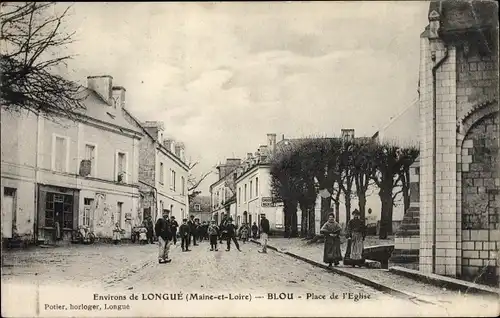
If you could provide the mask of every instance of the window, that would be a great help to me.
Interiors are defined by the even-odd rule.
[[[83,214],[82,225],[86,226],[90,226],[90,221],[92,208],[94,200],[95,199],[89,198],[84,198],[84,209]]]
[[[239,187],[238,190],[238,204],[240,204],[241,200],[241,187]]]
[[[259,193],[259,181],[258,176],[255,181],[255,192],[256,196],[257,196],[261,195]]]
[[[244,189],[244,200],[246,203],[247,199],[247,184],[245,184]]]
[[[91,162],[91,166],[90,175],[95,176],[96,174],[96,170],[95,149],[96,148],[95,145],[87,144],[85,146],[85,160],[89,160]]]
[[[250,185],[249,196],[250,200],[252,198],[253,188],[253,181],[250,181]]]
[[[185,189],[186,191],[185,186],[186,186],[185,183],[185,178],[183,177],[181,177],[181,195],[185,195]]]
[[[116,223],[118,223],[121,229],[122,225],[122,221],[123,207],[123,202],[117,202],[117,216]]]
[[[122,152],[118,152],[117,155],[117,168],[116,166],[117,174],[117,181],[120,182],[126,182],[127,180],[127,174],[126,167],[127,169],[126,153]]]
[[[53,147],[53,170],[60,172],[67,172],[68,154],[68,142],[67,138],[59,136],[54,136],[53,141],[54,142]]]
[[[198,212],[201,211],[201,207],[200,204],[195,204],[194,206],[194,210]]]
[[[171,170],[171,189],[174,191],[176,191],[176,172],[173,170]]]
[[[161,161],[160,163],[159,174],[159,180],[160,184],[163,184],[164,182],[164,165]]]

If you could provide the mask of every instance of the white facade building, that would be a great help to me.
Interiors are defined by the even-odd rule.
[[[87,96],[84,101],[87,110],[78,113],[76,122],[62,116],[51,120],[29,113],[11,114],[2,109],[1,118],[1,148],[2,152],[1,173],[2,213],[2,237],[8,239],[17,239],[28,242],[52,242],[59,239],[70,241],[78,226],[82,225],[90,227],[98,237],[110,238],[116,222],[125,230],[125,237],[129,237],[133,224],[140,221],[139,213],[140,209],[138,179],[139,142],[143,133],[131,125],[125,120],[122,114],[125,98],[125,89],[112,86],[112,76],[88,76],[88,89],[84,92]]]

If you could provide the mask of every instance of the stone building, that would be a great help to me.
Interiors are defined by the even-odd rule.
[[[113,87],[112,76],[90,76],[88,80],[88,88],[83,92],[86,109],[74,114],[75,121],[63,116],[47,119],[41,114],[26,113],[14,114],[1,110],[1,153],[2,237],[11,240],[51,243],[59,239],[70,241],[78,226],[88,226],[100,238],[111,238],[115,223],[119,223],[125,231],[125,238],[130,237],[132,225],[140,220],[138,176],[139,141],[142,137],[142,132],[127,122],[122,114],[125,101],[125,89],[121,87]]]
[[[224,164],[220,164],[217,166],[218,174],[218,180],[211,185],[210,184],[211,209],[212,219],[220,222],[222,214],[230,213],[231,217],[236,221],[235,208],[234,210],[235,202],[234,198],[236,195],[236,186],[235,181],[237,178],[237,172],[241,165],[241,159],[233,158],[228,158]]]
[[[202,222],[207,221],[207,222],[211,221],[211,217],[210,204],[211,200],[210,196],[201,196],[199,195],[190,200],[189,207],[190,214],[195,216],[195,218],[199,218],[201,223]]]
[[[140,142],[139,162],[138,171],[143,217],[151,217],[154,222],[161,216],[164,210],[170,210],[172,216],[179,220],[187,216],[189,212],[187,184],[189,168],[185,161],[185,149],[184,144],[165,137],[165,131],[163,122],[149,121],[141,122],[137,119],[128,111],[124,110],[125,116],[128,121],[143,132],[144,136]]]
[[[500,237],[498,223],[500,204],[498,189],[500,182],[498,168],[499,163],[498,74],[498,8],[495,1],[431,1],[429,9],[429,24],[421,36],[420,83],[420,251],[419,271],[479,281],[486,280],[491,282],[498,279],[499,271],[498,253]]]

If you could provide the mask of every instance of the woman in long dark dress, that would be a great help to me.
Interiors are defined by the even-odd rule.
[[[329,213],[328,220],[321,228],[320,233],[325,236],[324,255],[323,261],[328,264],[328,267],[332,267],[332,262],[337,266],[342,259],[341,251],[340,246],[340,237],[341,227],[336,221],[333,213]]]
[[[356,209],[353,213],[354,218],[349,221],[347,228],[347,237],[351,240],[351,244],[349,261],[350,265],[354,266],[356,265],[361,266],[365,261],[363,257],[363,242],[365,238],[366,232],[365,228],[364,221],[360,219],[360,212]],[[344,265],[346,262],[344,260]]]

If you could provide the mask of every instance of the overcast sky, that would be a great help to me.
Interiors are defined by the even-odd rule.
[[[255,152],[260,144],[266,144],[266,133],[296,137],[312,135],[338,135],[341,128],[355,128],[357,136],[371,135],[391,117],[410,104],[417,96],[419,57],[419,35],[427,24],[427,2],[375,2],[257,3],[75,3],[72,8],[68,28],[77,32],[76,42],[69,47],[70,53],[79,54],[69,65],[72,79],[81,81],[90,75],[112,75],[115,84],[127,88],[126,107],[140,119],[164,121],[167,134],[185,143],[188,158],[201,162],[196,173],[208,170],[227,157],[245,157],[246,152]],[[207,196],[209,185],[217,179],[215,174],[202,185],[203,194]]]

